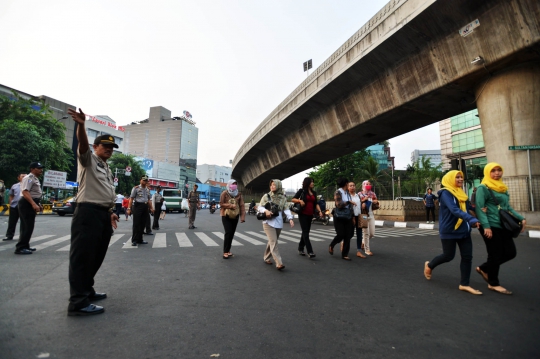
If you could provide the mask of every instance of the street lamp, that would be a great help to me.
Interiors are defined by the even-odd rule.
[[[394,169],[393,162],[392,160],[388,160],[388,166],[392,167],[391,168],[392,187],[392,200],[394,200]]]

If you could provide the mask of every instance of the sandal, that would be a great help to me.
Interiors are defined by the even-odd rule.
[[[358,250],[356,256],[362,258],[366,258],[366,256],[359,251]]]
[[[369,251],[365,251],[366,255],[371,256],[373,256],[373,253],[372,252],[368,250]]]
[[[234,253],[233,255],[230,251],[228,254],[229,257],[234,257]]]
[[[333,255],[334,252],[332,246],[329,246],[329,250],[328,250],[331,255]]]
[[[482,292],[473,288],[469,286],[465,286],[459,285],[459,290],[465,291],[475,295],[482,295]]]
[[[229,257],[227,253],[224,253],[223,255],[223,259],[229,259]]]
[[[480,268],[481,267],[476,267],[476,272],[479,273],[486,282],[487,283],[489,284],[488,277],[487,273],[483,272]]]
[[[281,270],[280,271],[286,267],[283,265],[281,265],[277,267],[277,270]]]
[[[430,269],[428,265],[429,263],[429,261],[427,261],[425,262],[424,271],[424,275],[427,280],[430,280],[431,279],[431,275],[432,274],[428,273],[428,269]]]
[[[488,289],[499,293],[507,295],[511,295],[513,294],[512,292],[508,290],[503,288],[502,290],[496,289],[495,287],[491,286],[488,285]]]
[[[342,257],[342,259],[349,261],[350,261],[352,260],[348,257]]]
[[[263,261],[267,264],[270,264],[271,266],[272,262],[270,260],[267,260]]]

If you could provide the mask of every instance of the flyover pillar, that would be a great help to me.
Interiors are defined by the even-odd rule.
[[[480,84],[476,90],[477,104],[488,162],[498,162],[504,167],[504,177],[515,176],[528,176],[528,168],[527,151],[508,150],[508,146],[529,145],[540,145],[540,63],[536,62],[514,67],[493,75],[486,84]],[[533,150],[529,153],[531,157],[531,171],[534,178],[540,176],[540,150]],[[540,203],[536,203],[536,208],[540,207]]]

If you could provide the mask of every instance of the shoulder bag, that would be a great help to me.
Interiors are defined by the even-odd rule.
[[[229,196],[228,204],[236,205],[236,208],[234,209],[228,208],[225,210],[225,214],[228,218],[233,219],[235,219],[239,214],[239,209],[237,201],[228,194]]]
[[[265,209],[270,211],[271,213],[272,211],[272,217],[277,217],[279,214],[279,209],[278,205],[272,202],[269,194],[265,194],[268,196],[268,202],[264,205]],[[265,213],[263,212],[258,212],[256,216],[258,220],[266,220],[267,218]]]
[[[292,203],[289,208],[292,213],[298,214],[302,211],[302,207],[300,203]],[[300,200],[304,200],[304,192],[302,189],[302,195],[300,196]]]
[[[350,205],[349,203],[346,207],[340,208],[337,207],[334,209],[333,216],[335,220],[350,220],[352,219],[354,214],[352,208],[351,210]],[[350,198],[349,194],[347,193],[348,197]]]
[[[521,221],[508,211],[501,209],[499,204],[494,195],[492,190],[488,188],[490,193],[491,197],[497,206],[499,213],[500,221],[504,229],[508,230],[512,233],[512,237],[515,238],[519,235],[522,230],[522,225]]]

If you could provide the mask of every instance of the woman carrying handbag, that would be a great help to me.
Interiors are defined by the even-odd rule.
[[[476,192],[476,211],[477,217],[481,224],[480,231],[484,240],[488,254],[487,261],[475,269],[488,284],[488,289],[504,294],[509,295],[513,293],[499,284],[499,270],[502,264],[516,257],[516,249],[512,233],[505,228],[501,222],[499,206],[502,210],[506,210],[519,221],[521,221],[522,228],[522,232],[525,230],[526,220],[510,206],[509,201],[508,188],[502,180],[503,172],[502,166],[497,163],[492,162],[487,164],[484,169],[484,177]]]
[[[314,186],[313,178],[307,177],[303,181],[302,188],[295,195],[292,200],[293,203],[300,205],[300,210],[298,213],[298,217],[302,232],[298,248],[299,255],[305,256],[304,247],[306,248],[309,258],[315,258],[316,256],[313,251],[309,236],[311,226],[313,217],[317,211],[319,216],[324,216],[317,202],[317,193],[313,190]]]
[[[372,190],[372,186],[369,180],[362,181],[362,191],[358,193],[362,204],[362,210],[367,211],[368,217],[368,226],[362,229],[363,237],[361,247],[357,242],[357,249],[358,253],[361,253],[361,249],[363,249],[367,255],[372,256],[373,254],[370,249],[370,239],[374,237],[375,231],[375,220],[373,210],[376,205],[378,209],[378,200],[376,194]]]
[[[343,241],[343,247],[341,255],[343,259],[348,261],[352,260],[348,256],[350,248],[350,240],[353,234],[353,224],[354,210],[353,208],[355,204],[348,193],[347,186],[349,182],[347,178],[338,178],[337,183],[339,188],[334,195],[335,207],[333,213],[333,221],[336,234],[335,238],[332,241],[329,246],[329,252],[332,256],[334,252],[333,248],[335,245]]]
[[[245,204],[242,195],[237,188],[237,181],[232,179],[227,182],[226,190],[221,193],[220,200],[220,213],[224,229],[224,244],[223,259],[228,259],[234,256],[230,251],[233,239],[239,219],[243,224],[245,221]]]

